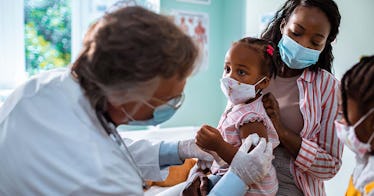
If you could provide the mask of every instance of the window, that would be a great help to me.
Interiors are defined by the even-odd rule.
[[[25,69],[30,76],[41,71],[59,67],[65,67],[70,63],[71,59],[71,4],[70,0],[24,0],[24,17],[25,49]]]
[[[30,76],[48,69],[67,66],[77,55],[81,49],[83,36],[89,25],[98,17],[99,17],[118,0],[17,0],[7,1],[0,0],[0,41],[0,105],[12,91],[15,87],[22,83]],[[160,4],[159,0],[137,0],[136,4],[144,6],[155,11],[159,11]],[[134,0],[119,0],[122,4],[131,3],[135,3]]]

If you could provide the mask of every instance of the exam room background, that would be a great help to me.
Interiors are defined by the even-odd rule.
[[[255,36],[259,35],[260,16],[265,13],[275,12],[285,0],[211,0],[210,5],[183,2],[175,0],[160,0],[160,7],[161,13],[168,13],[174,10],[179,10],[208,13],[209,17],[209,63],[208,68],[190,77],[185,89],[186,98],[184,104],[172,119],[161,126],[164,127],[187,126],[198,126],[205,124],[216,126],[223,111],[226,103],[226,99],[221,92],[219,82],[223,69],[224,56],[231,43],[245,36]],[[335,0],[339,7],[342,17],[340,32],[334,45],[334,73],[339,80],[343,73],[364,55],[374,54],[374,26],[373,22],[374,14],[374,0]],[[24,66],[24,60],[19,52],[13,51],[22,51],[23,44],[21,32],[14,30],[16,26],[15,20],[23,20],[15,10],[15,4],[24,0],[0,0],[0,82],[6,82],[8,78],[17,82],[17,77],[14,70],[22,70]],[[326,183],[327,195],[344,195],[347,184],[354,165],[354,154],[346,147],[343,156],[343,167],[336,177]]]

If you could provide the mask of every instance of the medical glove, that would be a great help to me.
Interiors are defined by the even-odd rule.
[[[261,181],[268,173],[271,167],[271,163],[273,158],[272,150],[272,146],[270,142],[266,144],[266,140],[262,137],[255,148],[249,152],[248,152],[252,145],[256,145],[258,138],[258,134],[250,134],[245,140],[242,144],[238,151],[235,155],[230,166],[229,170],[237,175],[248,185]]]
[[[187,140],[179,141],[178,146],[178,153],[181,160],[184,160],[188,158],[197,158],[199,159],[198,164],[199,167],[204,170],[204,169],[209,168],[211,167],[213,160],[213,156],[207,152],[204,151],[196,145],[194,139],[189,139],[191,140]]]

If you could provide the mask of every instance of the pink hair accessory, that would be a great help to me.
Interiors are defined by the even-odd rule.
[[[271,56],[273,56],[274,50],[274,49],[269,43],[267,46],[266,52]]]

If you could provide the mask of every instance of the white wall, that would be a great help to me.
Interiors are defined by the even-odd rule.
[[[374,0],[360,0],[356,1],[350,0],[336,0],[342,17],[340,32],[334,45],[333,51],[335,58],[333,65],[334,65],[334,72],[337,78],[341,79],[342,75],[354,64],[357,62],[362,55],[374,55],[374,22],[373,24],[374,13],[372,10],[374,7]],[[246,35],[251,36],[255,36],[259,35],[260,18],[261,14],[272,12],[274,12],[283,4],[284,0],[247,0]],[[340,171],[333,179],[326,182],[326,189],[327,195],[344,195],[350,176],[355,164],[354,154],[346,147],[342,158],[343,162],[343,165]]]
[[[23,0],[14,0],[12,1],[0,0],[0,57],[0,102],[5,89],[10,89],[14,87],[21,82],[26,78],[25,67],[24,69],[25,61],[24,36]]]

